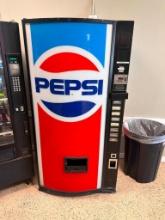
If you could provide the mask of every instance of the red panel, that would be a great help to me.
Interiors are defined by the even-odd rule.
[[[57,73],[68,71],[83,70],[89,70],[98,71],[97,67],[89,60],[85,57],[81,55],[75,53],[67,52],[62,52],[64,53],[59,53],[51,56],[46,59],[40,66],[40,68],[48,72]]]
[[[101,108],[92,116],[84,120],[77,122],[64,122],[54,119],[50,116],[38,105],[39,116],[40,126],[41,148],[42,158],[44,186],[49,189],[57,190],[67,192],[77,192],[84,191],[93,190],[97,189],[98,163],[99,155],[100,129]],[[85,173],[66,173],[64,170],[64,157],[88,157],[88,171]]]

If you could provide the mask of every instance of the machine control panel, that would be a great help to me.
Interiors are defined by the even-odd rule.
[[[16,112],[24,112],[24,102],[22,94],[21,81],[21,68],[20,59],[19,55],[15,54],[9,54],[8,56],[7,54],[7,59],[9,71],[9,77],[11,86],[13,103],[15,113]]]
[[[127,85],[128,79],[129,66],[130,60],[131,46],[132,42],[132,38],[133,24],[131,25],[126,25],[125,23],[121,22],[120,21],[117,25],[116,34],[116,39],[115,54],[115,58],[113,70],[113,81],[112,88],[113,92],[126,92]]]
[[[13,92],[19,92],[21,91],[20,78],[20,66],[18,57],[15,55],[9,55],[8,58],[9,71],[11,80],[12,82],[12,86]]]
[[[18,77],[12,77],[12,81],[13,89],[14,92],[20,92],[21,90],[20,82],[20,78]]]
[[[121,124],[122,107],[122,101],[120,100],[116,100],[112,101],[111,117],[110,124],[110,128],[109,141],[112,142],[118,142],[119,140],[120,135],[119,137],[119,135]]]

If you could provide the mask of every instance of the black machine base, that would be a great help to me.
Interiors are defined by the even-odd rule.
[[[104,189],[93,190],[89,191],[77,192],[65,192],[59,191],[48,189],[42,186],[39,186],[39,190],[53,195],[64,196],[79,196],[90,195],[96,193],[112,193],[116,192],[116,189],[112,188]]]
[[[27,155],[15,159],[3,162],[0,163],[0,189],[2,189],[8,187],[17,183],[26,182],[27,182],[32,179],[33,175],[34,175],[33,166],[32,155]]]

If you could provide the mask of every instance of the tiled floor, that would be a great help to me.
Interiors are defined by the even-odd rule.
[[[137,183],[132,179],[127,176],[126,177],[120,169],[119,172],[117,188],[117,192],[113,194],[95,194],[87,196],[75,197],[63,197],[50,195],[39,191],[38,192],[37,185],[31,185],[21,184],[2,191],[0,193],[0,219],[7,220],[39,220],[70,220],[72,219],[77,220],[81,219],[88,220],[135,220],[133,219],[142,220],[158,220],[156,219],[165,220],[165,163],[162,163],[159,170],[158,176],[155,182],[144,184]]]

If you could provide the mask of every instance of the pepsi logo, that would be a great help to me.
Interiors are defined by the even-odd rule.
[[[105,91],[104,84],[105,73],[104,69],[102,65],[94,55],[85,50],[78,47],[68,46],[60,46],[51,49],[42,54],[39,58],[35,64],[34,69],[34,83],[33,83],[35,94],[37,101],[48,114],[55,118],[59,120],[71,122],[78,121],[82,120],[90,116],[96,112],[103,102],[102,97]]]

